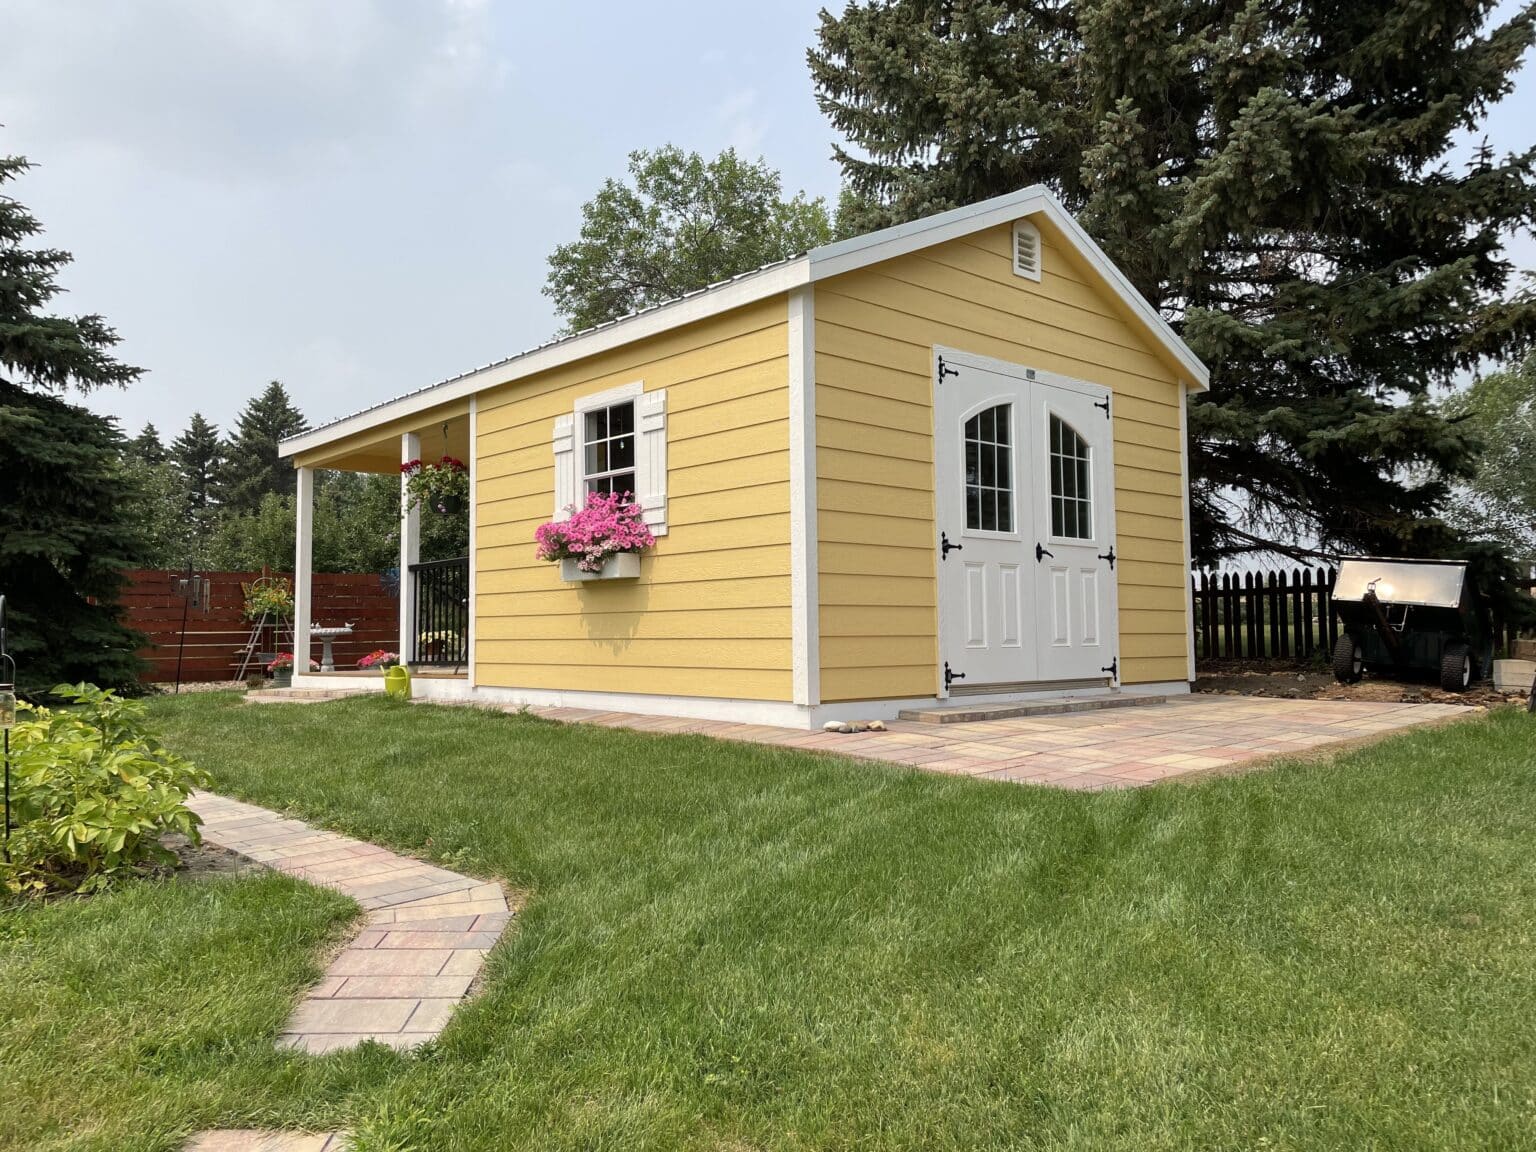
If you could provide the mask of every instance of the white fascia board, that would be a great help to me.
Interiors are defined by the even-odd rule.
[[[511,382],[699,320],[781,294],[808,283],[809,259],[804,256],[615,322],[585,334],[530,351],[332,423],[314,431],[281,442],[280,457],[294,456],[491,388]]]
[[[1197,390],[1204,391],[1209,387],[1209,370],[1046,188],[1038,184],[1014,193],[813,250],[809,255],[812,282],[848,272],[1036,214],[1044,215],[1054,223],[1128,308],[1143,322],[1189,373]]]
[[[280,444],[280,455],[286,459],[458,399],[541,372],[831,277],[1035,214],[1043,214],[1055,224],[1123,302],[1169,350],[1189,374],[1193,389],[1203,391],[1209,387],[1208,369],[1044,186],[1036,185],[1009,194],[812,250],[807,255],[739,278],[571,338],[537,348],[335,422]]]

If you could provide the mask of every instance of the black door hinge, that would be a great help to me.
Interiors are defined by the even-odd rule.
[[[945,533],[941,532],[940,549],[941,547],[941,561],[946,560],[949,551],[956,551],[963,550],[963,546],[949,542]]]
[[[1107,395],[1102,402],[1094,402],[1094,407],[1101,408],[1105,411],[1107,421],[1110,417],[1110,400]]]
[[[1101,668],[1101,671],[1109,673],[1111,679],[1118,679],[1118,659],[1116,656],[1112,661],[1110,666]]]
[[[949,688],[954,680],[962,680],[966,678],[965,674],[953,672],[947,660],[944,664],[944,681],[946,692]]]
[[[1110,569],[1113,571],[1116,561],[1116,557],[1113,545],[1111,545],[1110,550],[1104,554],[1099,554],[1097,558],[1108,561]]]
[[[944,359],[941,355],[937,360],[938,374],[938,383],[942,384],[946,376],[958,376],[958,369],[947,366]]]
[[[1044,546],[1037,541],[1035,552],[1037,563],[1041,561],[1046,556],[1051,556],[1054,560],[1054,554],[1043,547]]]

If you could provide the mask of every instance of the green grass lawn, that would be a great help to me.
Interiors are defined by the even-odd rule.
[[[372,1051],[315,1059],[274,1053],[270,1041],[324,942],[351,914],[345,902],[274,877],[141,885],[105,899],[6,914],[0,946],[0,1132],[15,1148],[168,1148],[195,1126],[279,1123],[352,1126],[366,1149],[1174,1149],[1433,1149],[1536,1145],[1536,721],[1520,712],[1406,734],[1338,758],[1126,793],[1086,795],[962,780],[775,749],[553,724],[524,717],[358,699],[308,707],[251,707],[215,693],[153,704],[170,744],[212,773],[220,790],[529,890],[530,904],[491,959],[485,991],[417,1058]]]

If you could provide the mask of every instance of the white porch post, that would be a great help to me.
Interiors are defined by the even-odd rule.
[[[414,652],[415,623],[414,582],[409,568],[419,562],[420,526],[420,508],[413,508],[404,513],[401,526],[399,568],[400,624],[399,657],[402,664],[408,664]],[[420,436],[414,433],[406,433],[401,436],[401,465],[420,457]],[[404,510],[406,497],[406,476],[401,474],[401,502]]]
[[[312,468],[300,466],[296,471],[296,540],[294,574],[294,675],[301,675],[309,672],[310,636],[312,618],[313,496],[314,472]]]
[[[476,684],[475,657],[476,653],[477,609],[476,603],[477,581],[477,464],[478,450],[477,446],[478,416],[477,396],[473,394],[469,398],[468,433],[469,448],[468,469],[469,474],[468,529],[467,628],[467,686],[473,690]]]

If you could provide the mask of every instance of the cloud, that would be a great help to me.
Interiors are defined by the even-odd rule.
[[[155,165],[227,180],[342,161],[403,127],[454,116],[477,90],[495,87],[507,69],[492,53],[486,6],[479,0],[402,4],[379,0],[136,0],[131,4],[13,0],[0,50],[0,122],[53,147],[113,148],[153,161]]]
[[[753,89],[742,89],[730,94],[715,109],[715,120],[725,131],[725,143],[746,158],[755,160],[762,152],[762,145],[769,129],[769,118],[758,110],[758,93]]]

